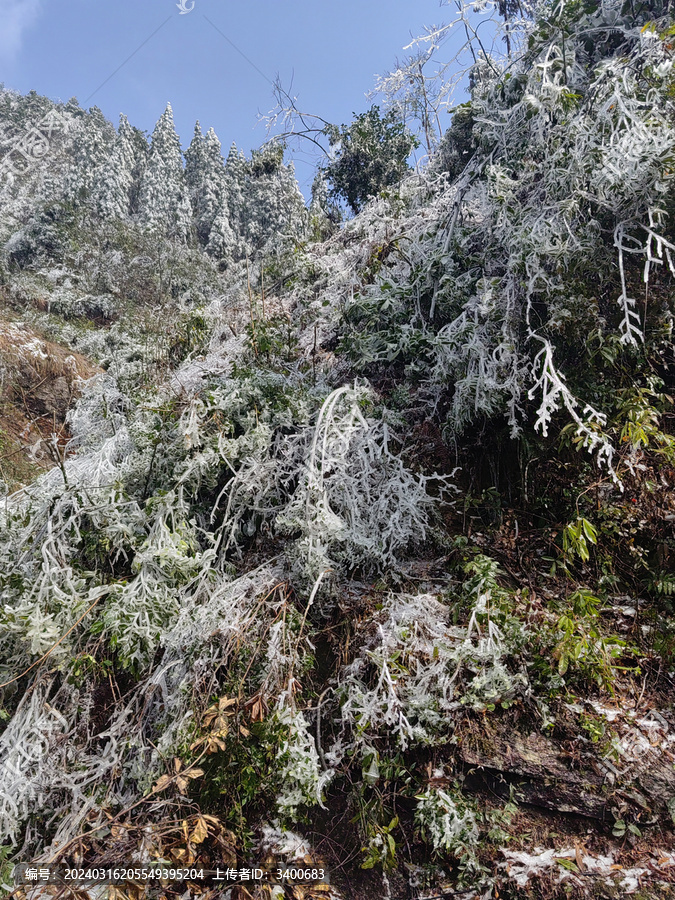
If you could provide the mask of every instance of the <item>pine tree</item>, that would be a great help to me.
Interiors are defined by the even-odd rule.
[[[244,209],[247,184],[250,168],[243,151],[238,150],[234,141],[229,151],[225,166],[225,200],[227,207],[229,222],[235,232],[241,232],[245,214]]]
[[[206,248],[208,253],[218,259],[233,259],[242,255],[239,249],[239,244],[230,223],[227,204],[223,203],[215,219],[211,230],[208,244]]]
[[[204,244],[208,242],[208,236],[216,216],[221,208],[225,191],[224,180],[224,169],[221,144],[214,130],[210,128],[205,137],[206,163],[205,179],[198,207],[197,222],[198,235]]]
[[[204,138],[198,121],[192,142],[186,154],[186,179],[195,221],[197,238],[201,246],[207,246],[213,224],[221,209],[225,190],[225,176],[220,142],[214,131],[210,128]]]
[[[192,207],[187,187],[183,185],[179,191],[178,200],[174,216],[168,231],[169,236],[178,240],[182,243],[191,243],[191,238],[194,229]]]
[[[126,219],[130,212],[132,191],[134,183],[134,174],[137,163],[137,152],[134,132],[123,114],[120,118],[118,133],[109,162],[102,174],[95,195],[98,213],[105,219]]]
[[[140,222],[147,228],[169,234],[175,233],[179,222],[179,218],[184,217],[185,209],[182,194],[184,183],[184,177],[182,161],[183,157],[179,139],[175,129],[171,106],[168,104],[166,109],[158,121],[153,133],[147,164],[142,178],[139,201]]]
[[[205,164],[205,153],[204,138],[201,127],[200,122],[196,121],[193,138],[188,149],[185,153],[185,179],[191,196],[198,192]]]
[[[281,246],[289,239],[298,240],[304,236],[307,226],[307,209],[295,175],[293,164],[283,165],[283,150],[279,145],[271,144],[253,153],[251,163],[252,174],[249,181],[244,210],[245,216],[243,232],[247,243],[251,249],[268,251]]]
[[[211,236],[207,248],[209,253],[217,257],[234,254],[236,259],[259,251],[268,252],[280,248],[288,239],[297,240],[305,235],[308,222],[307,209],[296,179],[292,164],[286,167],[283,162],[283,149],[280,144],[271,143],[253,152],[250,162],[234,143],[230,149],[224,169],[224,195],[213,223]]]
[[[93,107],[80,121],[80,126],[73,138],[74,156],[66,182],[65,189],[67,198],[79,204],[83,204],[91,201],[97,185],[109,168],[110,159],[117,136],[114,128],[97,107]]]

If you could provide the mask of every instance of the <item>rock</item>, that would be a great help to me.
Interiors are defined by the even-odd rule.
[[[603,820],[607,815],[607,797],[600,794],[605,778],[593,770],[578,771],[570,767],[571,758],[546,737],[536,733],[525,736],[513,732],[507,738],[500,735],[490,735],[489,745],[471,746],[467,739],[461,745],[460,756],[465,765],[481,770],[480,776],[498,782],[501,775],[501,791],[498,784],[493,788],[508,796],[509,783],[515,786],[523,802],[548,809]],[[507,784],[502,777],[507,775]]]

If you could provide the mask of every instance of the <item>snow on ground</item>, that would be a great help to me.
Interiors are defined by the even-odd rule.
[[[654,886],[654,874],[661,871],[666,875],[669,869],[675,867],[675,854],[666,852],[657,852],[649,861],[649,867],[637,867],[625,868],[615,862],[611,854],[594,857],[577,848],[551,849],[546,850],[536,847],[533,852],[500,850],[507,861],[499,865],[519,887],[525,887],[531,878],[546,875],[557,875],[557,883],[567,882],[583,887],[589,879],[604,878],[608,885],[617,884],[628,895],[636,892],[647,883]]]

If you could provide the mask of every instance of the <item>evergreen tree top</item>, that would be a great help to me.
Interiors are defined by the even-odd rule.
[[[204,139],[208,152],[212,155],[216,153],[219,158],[222,158],[222,145],[217,135],[212,127],[210,127]]]
[[[182,151],[179,137],[175,129],[173,116],[171,105],[167,103],[167,106],[157,123],[153,132],[151,140],[151,156],[158,155],[162,156],[167,162],[170,160],[175,164],[176,160],[182,169]]]

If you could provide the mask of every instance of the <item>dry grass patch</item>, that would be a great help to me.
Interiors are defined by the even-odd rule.
[[[0,478],[11,490],[32,480],[41,471],[53,465],[52,458],[38,451],[42,442],[56,433],[60,443],[64,444],[68,437],[65,420],[68,411],[79,394],[83,383],[101,370],[80,354],[43,338],[27,325],[0,320]]]

